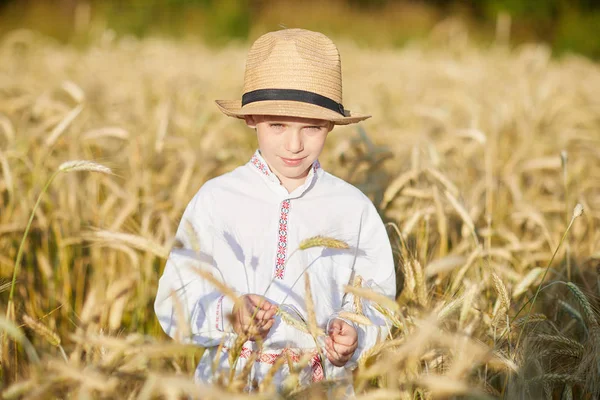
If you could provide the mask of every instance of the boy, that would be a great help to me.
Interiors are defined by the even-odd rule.
[[[387,334],[386,320],[365,300],[355,302],[343,289],[360,277],[363,285],[390,297],[395,298],[395,272],[390,244],[383,224],[370,200],[350,184],[323,171],[317,160],[328,134],[336,124],[356,123],[370,116],[350,114],[342,105],[341,65],[338,50],[331,40],[322,34],[299,29],[287,29],[263,35],[252,45],[247,60],[242,101],[217,101],[218,108],[226,115],[244,119],[248,126],[256,130],[259,149],[247,164],[205,183],[187,206],[176,234],[182,248],[173,249],[159,283],[155,311],[165,332],[175,339],[188,330],[193,342],[207,348],[196,370],[195,377],[200,382],[214,382],[218,372],[231,368],[228,356],[239,336],[247,339],[233,368],[239,373],[249,360],[254,360],[248,380],[255,383],[261,381],[278,358],[285,357],[295,363],[305,357],[310,360],[300,376],[301,385],[328,379],[348,379],[362,353]],[[308,320],[304,272],[308,274],[317,324],[326,333],[318,340],[289,321],[290,316],[300,322]],[[350,248],[317,247],[295,252],[302,240],[319,235],[344,241]],[[239,301],[235,301],[201,276],[198,267],[209,272],[235,291]],[[372,321],[371,325],[359,325],[340,317],[340,312],[363,313]],[[279,388],[289,370],[287,361],[273,378]],[[318,357],[317,346],[325,357]]]

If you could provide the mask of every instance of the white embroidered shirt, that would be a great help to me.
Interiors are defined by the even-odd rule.
[[[307,320],[304,272],[308,272],[317,321],[322,330],[341,311],[356,312],[352,296],[344,294],[344,286],[352,283],[356,276],[363,278],[363,285],[394,299],[396,290],[395,271],[390,243],[383,223],[371,201],[355,187],[323,170],[317,161],[313,165],[304,184],[289,194],[257,151],[247,164],[205,183],[189,203],[183,215],[176,236],[181,246],[172,249],[159,283],[155,306],[155,312],[164,331],[173,338],[191,341],[207,348],[196,370],[197,381],[212,382],[215,376],[213,364],[224,370],[230,368],[227,353],[236,336],[227,317],[232,310],[233,301],[199,275],[195,269],[201,268],[210,272],[240,295],[252,293],[262,295],[294,316]],[[260,380],[279,356],[286,354],[296,361],[306,352],[314,351],[317,346],[312,336],[277,317],[265,341],[250,375],[252,379]],[[363,352],[385,337],[389,330],[389,322],[364,299],[362,312],[372,321],[372,325],[354,325],[358,333],[358,348],[345,368],[334,367],[325,359],[322,364],[316,356],[304,379],[315,381],[327,377],[347,377]],[[347,243],[350,249],[314,248],[298,251],[300,241],[318,235],[335,238]],[[252,353],[258,350],[255,342],[246,342],[235,368],[241,370]],[[286,374],[285,366],[275,377],[279,384]],[[221,354],[217,354],[217,346],[223,342]]]

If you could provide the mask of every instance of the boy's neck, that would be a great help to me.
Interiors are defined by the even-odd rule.
[[[281,183],[289,193],[291,193],[299,187],[303,185],[305,183],[308,173],[308,168],[307,170],[303,175],[303,177],[293,178],[286,178],[278,177]]]
[[[281,175],[275,170],[269,166],[272,172],[276,175],[280,182],[283,187],[290,193],[291,193],[299,187],[303,185],[306,181],[309,171],[312,166],[308,168],[303,174],[295,178],[291,178],[285,177]]]

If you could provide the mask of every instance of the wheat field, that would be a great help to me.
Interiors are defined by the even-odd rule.
[[[358,186],[373,199],[388,227],[397,262],[399,291],[396,302],[385,302],[361,287],[347,288],[363,301],[370,301],[389,316],[393,333],[360,359],[353,384],[359,399],[442,399],[453,398],[592,399],[600,397],[600,316],[598,312],[600,249],[600,67],[592,61],[573,55],[555,59],[544,45],[532,44],[512,48],[501,42],[478,48],[463,28],[447,22],[437,27],[426,40],[397,49],[367,49],[337,40],[342,57],[345,105],[351,110],[371,113],[374,117],[360,125],[334,128],[320,161],[324,168]],[[275,393],[268,381],[251,394],[244,393],[243,377],[210,388],[193,384],[192,373],[203,349],[173,341],[161,333],[152,308],[158,280],[183,210],[202,183],[247,161],[256,147],[256,137],[242,122],[220,115],[212,100],[240,97],[247,44],[240,44],[214,49],[195,42],[148,38],[141,40],[102,32],[85,49],[63,44],[21,29],[0,38],[0,392],[5,399],[99,399],[258,398],[322,398],[336,386],[331,382],[307,388],[296,387],[293,373],[283,393]]]

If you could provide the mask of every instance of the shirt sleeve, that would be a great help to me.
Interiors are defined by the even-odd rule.
[[[234,333],[227,317],[233,310],[233,299],[227,297],[200,275],[199,270],[206,271],[222,282],[225,280],[214,259],[214,226],[211,214],[211,202],[206,191],[201,188],[188,205],[185,210],[176,233],[176,244],[170,252],[162,275],[159,280],[157,294],[154,305],[155,312],[162,328],[170,337],[186,342],[193,342],[205,347],[215,346],[228,336]]]
[[[363,213],[362,218],[360,232],[357,240],[355,261],[352,277],[362,277],[362,286],[384,295],[395,300],[396,292],[396,276],[391,246],[384,224],[370,200],[368,205]],[[343,299],[341,311],[347,311],[353,313],[361,312],[371,321],[372,325],[357,324],[340,318],[354,327],[358,334],[358,346],[350,361],[346,364],[346,368],[354,369],[363,353],[388,335],[391,327],[390,321],[375,308],[373,303],[367,299],[361,298],[362,310],[356,310],[354,296],[350,293],[346,293]],[[339,311],[331,316],[330,321],[339,317]]]

